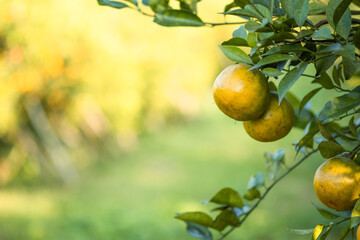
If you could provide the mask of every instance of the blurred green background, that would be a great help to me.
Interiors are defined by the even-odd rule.
[[[193,239],[185,233],[184,224],[172,218],[176,212],[203,210],[209,210],[210,206],[200,204],[224,187],[231,187],[241,192],[245,191],[249,177],[259,171],[266,172],[264,152],[286,148],[288,166],[293,163],[294,153],[292,145],[303,133],[296,128],[285,138],[274,143],[260,143],[248,138],[240,124],[228,118],[218,111],[211,97],[211,86],[218,73],[230,63],[223,57],[217,45],[230,37],[236,26],[213,28],[166,28],[155,25],[152,20],[129,9],[119,11],[97,5],[96,1],[77,0],[79,1],[0,0],[0,104],[0,240],[32,239]],[[311,228],[324,221],[315,211],[310,202],[318,202],[312,190],[312,176],[322,160],[318,155],[311,158],[278,185],[242,228],[234,232],[228,239],[307,239],[309,236],[296,236],[288,232],[285,228]],[[224,3],[211,0],[200,2],[200,15],[209,21],[222,22],[223,18],[214,14],[222,10]],[[295,85],[295,94],[299,99],[312,87],[309,79],[303,79]],[[325,92],[314,97],[314,109],[319,110],[331,94]]]

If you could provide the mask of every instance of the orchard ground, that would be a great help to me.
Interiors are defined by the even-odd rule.
[[[205,101],[198,117],[182,125],[164,127],[161,131],[141,137],[138,145],[134,151],[122,154],[118,157],[105,157],[92,167],[82,171],[81,182],[71,187],[38,186],[34,187],[16,185],[0,189],[0,239],[32,239],[134,239],[138,240],[169,239],[193,239],[184,230],[184,224],[173,217],[176,212],[203,210],[211,210],[212,204],[202,205],[201,201],[208,199],[220,189],[227,186],[244,193],[250,175],[259,171],[265,172],[265,159],[262,153],[285,147],[287,151],[286,157],[288,166],[293,163],[294,151],[291,143],[297,139],[302,132],[294,128],[286,138],[273,143],[261,143],[251,139],[245,132],[241,124],[230,119],[218,111],[209,91],[208,97]],[[245,224],[246,226],[234,232],[228,239],[308,239],[309,235],[299,236],[288,232],[285,228],[311,228],[325,220],[314,209],[311,202],[319,203],[314,193],[312,185],[313,175],[323,159],[317,154],[306,161],[275,188],[253,216]],[[322,98],[321,94],[314,99],[319,105]],[[304,79],[298,83],[298,90],[304,86],[300,83],[308,80]],[[302,91],[296,91],[300,95]]]

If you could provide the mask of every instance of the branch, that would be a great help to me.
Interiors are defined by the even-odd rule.
[[[318,28],[323,25],[325,25],[329,23],[327,19],[326,19],[319,21],[316,25],[315,23],[315,27]],[[353,21],[350,23],[355,24],[360,24],[360,19],[356,19],[352,18],[351,20]],[[359,12],[360,14],[360,11]]]
[[[212,27],[224,25],[233,25],[244,24],[248,22],[229,22],[217,23],[213,23],[205,22],[206,25],[210,25],[210,27]]]
[[[315,149],[309,153],[302,158],[296,163],[291,167],[283,174],[278,178],[268,187],[264,193],[250,210],[251,211],[247,212],[245,216],[236,227],[233,227],[230,229],[219,238],[218,240],[222,240],[223,239],[232,232],[236,228],[241,226],[241,225],[247,218],[258,206],[267,195],[274,186],[281,180],[291,172],[298,166],[303,162],[310,156],[318,151],[318,149]]]

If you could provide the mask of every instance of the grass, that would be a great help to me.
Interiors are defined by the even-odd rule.
[[[19,186],[5,188],[0,191],[0,240],[31,239],[47,239],[51,240],[70,239],[82,240],[99,239],[105,240],[122,239],[147,240],[166,239],[178,240],[195,239],[186,233],[184,224],[172,218],[176,212],[203,210],[210,210],[212,205],[202,205],[201,201],[208,199],[223,187],[231,187],[244,194],[249,177],[259,171],[265,171],[265,160],[262,155],[266,151],[272,152],[279,148],[287,148],[287,165],[293,164],[294,155],[291,145],[302,133],[295,129],[285,139],[272,143],[258,143],[247,136],[240,123],[236,123],[217,112],[206,112],[200,117],[184,125],[166,127],[162,131],[145,136],[140,141],[138,146],[133,152],[125,153],[118,157],[106,157],[98,164],[82,172],[82,181],[70,187],[43,187],[27,188]],[[317,155],[308,160],[276,186],[267,198],[241,228],[235,231],[226,239],[309,239],[308,235],[300,236],[289,233],[285,228],[311,228],[324,221],[311,205],[312,201],[318,203],[312,188],[312,177],[322,159]]]

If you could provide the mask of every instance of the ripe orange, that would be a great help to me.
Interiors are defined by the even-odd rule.
[[[259,118],[254,120],[244,122],[244,127],[246,131],[250,136],[256,140],[263,142],[268,142],[275,141],[284,137],[289,133],[293,126],[295,118],[294,112],[293,108],[288,100],[284,97],[279,106],[278,99],[278,94],[275,92],[271,92],[269,105],[267,109],[263,115]]]
[[[250,67],[244,64],[237,64],[229,66],[222,71],[217,78],[213,86],[213,96],[216,104],[221,111],[228,116],[236,120],[243,121],[251,120],[259,118],[265,111],[269,102],[269,86],[266,78],[260,71],[256,70],[248,71]]]
[[[349,210],[353,208],[356,202],[360,197],[360,167],[354,160],[342,157],[335,157],[324,162],[317,170],[314,177],[314,189],[316,194],[320,201],[330,208],[341,211],[345,210]]]

